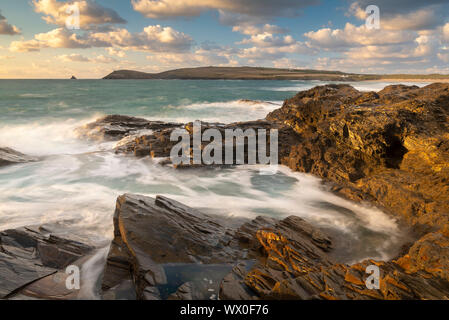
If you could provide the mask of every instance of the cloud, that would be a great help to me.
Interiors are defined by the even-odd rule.
[[[8,23],[7,19],[0,13],[0,35],[17,35],[21,33],[19,29],[15,26]]]
[[[106,64],[113,63],[117,62],[117,60],[111,57],[107,57],[103,55],[97,55],[99,56],[93,58],[89,58],[80,54],[72,54],[66,55],[68,54],[64,55],[61,55],[57,57],[60,60],[64,62],[85,62],[102,63]]]
[[[106,64],[113,63],[117,62],[117,59],[111,57],[103,56],[105,55],[100,55],[91,60],[96,63],[102,63]]]
[[[14,52],[26,52],[39,51],[45,48],[59,48],[82,49],[97,47],[111,48],[115,47],[124,50],[133,50],[151,52],[185,52],[190,50],[194,42],[191,37],[170,27],[163,27],[157,25],[145,27],[141,33],[131,33],[125,29],[117,29],[107,32],[89,32],[82,35],[78,35],[64,28],[58,28],[46,33],[41,33],[34,36],[34,39],[26,41],[15,41],[11,43],[10,50]]]
[[[374,45],[400,44],[406,42],[415,40],[415,35],[413,32],[401,31],[393,31],[369,29],[364,25],[357,27],[350,23],[347,23],[344,29],[337,29],[325,28],[303,34],[309,39],[309,46],[321,48],[330,49],[354,47]]]
[[[109,55],[116,56],[120,58],[124,58],[126,55],[127,54],[123,51],[116,48],[107,48],[107,51]]]
[[[260,26],[249,24],[241,24],[239,25],[235,25],[232,30],[235,32],[239,32],[246,35],[256,35],[264,33],[277,34],[284,34],[288,32],[288,30],[284,28],[275,25],[267,24]]]
[[[425,1],[411,0],[377,0],[374,2],[370,0],[361,0],[351,3],[349,10],[349,14],[363,20],[367,17],[365,10],[368,5],[376,4],[380,10],[381,28],[387,30],[424,30],[432,29],[443,24],[446,20],[449,9],[449,3],[445,0],[429,0]]]
[[[108,43],[110,46],[119,47],[125,50],[133,50],[151,52],[186,52],[190,50],[193,45],[193,39],[189,36],[170,27],[163,27],[159,25],[147,26],[141,33],[131,33],[125,29],[116,29],[116,30],[104,33],[94,33],[90,35],[90,39],[94,40],[100,43]]]
[[[88,48],[92,46],[89,40],[84,39],[76,34],[71,32],[64,28],[58,28],[46,33],[36,34],[32,40],[24,41],[15,41],[11,43],[10,47],[10,51],[17,52],[28,52],[39,51],[44,48],[69,48],[73,49]]]
[[[90,59],[80,54],[72,54],[68,55],[61,55],[57,58],[64,62],[89,62],[90,60]]]
[[[80,25],[81,29],[89,29],[95,27],[96,25],[111,24],[123,24],[127,21],[120,17],[118,13],[112,9],[106,8],[98,4],[94,1],[89,0],[66,2],[61,2],[54,0],[34,0],[33,3],[36,12],[46,15],[43,18],[47,23],[65,27],[67,19],[73,14],[72,6],[76,6],[79,8],[80,18]]]
[[[293,16],[297,14],[304,8],[308,6],[317,4],[319,0],[305,0],[301,1],[293,0],[279,0],[275,1],[271,0],[132,0],[133,9],[147,17],[156,19],[178,17],[190,17],[197,16],[206,11],[214,10],[250,16],[262,17]]]

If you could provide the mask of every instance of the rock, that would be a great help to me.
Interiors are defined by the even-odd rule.
[[[123,282],[129,283],[132,278],[137,299],[203,300],[216,297],[217,289],[209,286],[218,281],[212,281],[209,275],[218,275],[219,291],[218,298],[227,300],[296,299],[441,299],[449,297],[449,285],[447,268],[449,242],[446,233],[431,233],[421,239],[402,257],[397,260],[387,262],[368,260],[352,265],[347,265],[336,262],[330,256],[333,246],[332,239],[321,230],[314,227],[299,217],[292,216],[282,220],[260,217],[244,223],[239,227],[224,227],[215,216],[207,215],[167,198],[159,196],[155,199],[136,195],[127,194],[118,198],[114,220],[115,228],[115,238],[112,244],[103,281],[104,296],[110,296],[116,286]],[[369,290],[365,283],[368,276],[365,270],[371,265],[380,266],[380,289]],[[206,279],[199,279],[195,271]],[[227,273],[220,273],[227,268]],[[183,273],[182,279],[177,278]]]
[[[72,77],[71,76],[70,80],[77,80],[77,79],[73,74]]]
[[[17,164],[38,161],[38,159],[37,158],[26,155],[12,149],[8,148],[0,148],[0,167],[12,164]]]
[[[145,288],[157,285],[163,285],[167,283],[166,275],[162,265],[168,263],[199,263],[208,264],[231,263],[242,256],[242,252],[236,248],[225,246],[230,240],[227,228],[208,216],[172,200],[159,196],[155,199],[134,195],[127,194],[118,198],[116,211],[114,217],[115,237],[112,243],[103,280],[103,290],[107,290],[130,278],[134,279],[136,286],[137,297],[142,299]]]
[[[16,295],[45,299],[61,299],[76,298],[77,291],[70,291],[65,288],[65,269],[68,265],[75,264],[92,252],[93,248],[73,240],[63,239],[52,234],[43,227],[30,227],[0,232],[0,299],[12,298]]]
[[[402,216],[413,226],[427,225],[432,228],[440,228],[449,222],[449,84],[433,84],[423,88],[402,85],[390,86],[379,92],[362,93],[348,85],[330,85],[318,87],[298,93],[294,98],[286,100],[283,107],[267,115],[267,120],[286,124],[298,134],[298,143],[292,144],[289,151],[282,154],[281,162],[294,170],[315,174],[335,184],[335,191],[353,200],[365,200],[374,203],[390,212]]]
[[[81,127],[76,130],[77,134],[82,138],[97,140],[113,140],[111,141],[119,140],[127,136],[135,134],[137,132],[144,130],[161,130],[165,128],[175,128],[180,126],[180,124],[170,123],[166,123],[158,121],[149,121],[145,119],[120,115],[110,115]]]
[[[197,164],[193,164],[193,147],[194,143],[193,134],[193,123],[189,123],[179,127],[170,127],[171,125],[167,123],[167,129],[154,130],[151,134],[138,135],[126,138],[116,148],[116,153],[133,154],[138,157],[150,156],[153,158],[170,158],[173,147],[178,144],[178,141],[171,141],[170,138],[174,129],[185,129],[190,136],[190,145],[188,153],[191,158],[191,162],[186,164],[178,164],[173,167],[178,168],[191,168],[204,167],[206,163]],[[221,132],[222,139],[221,144],[222,148],[221,153],[222,153],[221,164],[213,164],[213,166],[225,166],[238,164],[236,156],[236,145],[234,145],[232,163],[226,164],[226,157],[225,130],[235,130],[240,129],[244,131],[251,129],[255,131],[254,138],[258,140],[259,129],[264,129],[267,133],[266,155],[270,156],[270,129],[278,129],[279,152],[282,154],[290,150],[291,145],[297,143],[295,132],[289,127],[284,125],[274,124],[264,120],[228,124],[210,123],[201,123],[202,133],[209,129],[215,129]],[[244,150],[244,163],[248,163],[248,139],[245,139],[243,144]],[[203,151],[209,143],[203,141],[200,147]],[[258,156],[258,146],[256,146],[255,153],[257,157],[256,163],[260,163]]]

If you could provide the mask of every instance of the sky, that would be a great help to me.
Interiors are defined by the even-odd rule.
[[[81,0],[69,1],[47,0],[0,0],[0,78],[68,78],[74,75],[79,78],[101,78],[114,70],[129,69],[150,72],[156,72],[185,67],[212,66],[256,66],[285,68],[335,70],[358,73],[436,73],[449,74],[449,0],[416,1],[412,0],[173,0]],[[380,12],[367,10],[368,5],[376,5]]]

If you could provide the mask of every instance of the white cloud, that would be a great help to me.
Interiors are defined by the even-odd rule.
[[[36,12],[46,15],[42,18],[48,23],[60,26],[65,26],[67,20],[72,13],[73,12],[69,9],[74,5],[78,6],[80,14],[80,27],[83,29],[88,29],[96,25],[123,23],[127,23],[124,19],[120,17],[118,13],[112,9],[106,8],[98,4],[94,1],[85,1],[87,0],[80,1],[62,2],[54,0],[34,0],[33,3]]]
[[[256,35],[264,33],[277,34],[282,34],[287,33],[286,29],[275,25],[267,24],[260,26],[249,24],[242,24],[238,25],[235,25],[232,30],[235,32],[239,32],[246,35]]]
[[[193,39],[184,33],[177,31],[170,27],[162,27],[159,25],[145,27],[142,33],[131,33],[125,29],[116,29],[112,31],[104,33],[92,33],[89,38],[100,43],[108,43],[110,46],[119,47],[125,50],[132,50],[152,52],[185,52],[190,50],[193,44]]]
[[[351,23],[347,23],[344,29],[337,29],[325,28],[305,33],[305,35],[309,40],[309,44],[314,47],[330,49],[364,46],[396,44],[400,44],[406,42],[415,40],[415,35],[413,32],[403,31],[392,31],[369,29],[364,25],[359,26],[355,26]]]
[[[46,33],[41,33],[34,36],[34,39],[26,41],[15,41],[11,43],[10,50],[16,52],[22,52],[39,51],[44,48],[70,48],[117,47],[126,50],[134,50],[152,52],[184,52],[189,51],[193,43],[191,37],[170,27],[163,27],[157,25],[145,27],[142,33],[131,33],[125,29],[117,29],[107,32],[90,32],[80,36],[64,28],[58,28]]]
[[[80,54],[71,54],[69,55],[61,55],[57,57],[60,60],[64,62],[89,62],[90,60],[90,59]]]
[[[120,58],[124,58],[126,55],[127,54],[123,51],[116,48],[107,48],[107,51],[109,55],[116,56]]]
[[[26,52],[39,51],[44,48],[87,48],[92,47],[88,40],[84,39],[73,33],[64,28],[59,28],[53,30],[46,33],[42,33],[36,34],[32,40],[24,41],[16,41],[12,42],[10,46],[10,50],[14,52]]]
[[[85,62],[102,63],[106,64],[113,63],[117,62],[117,60],[111,57],[108,57],[103,55],[99,55],[93,58],[89,58],[80,54],[71,54],[67,55],[61,55],[57,57],[57,58],[63,62]]]

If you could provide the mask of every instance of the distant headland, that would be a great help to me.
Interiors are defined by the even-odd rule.
[[[389,74],[385,75],[348,73],[337,71],[331,71],[307,69],[285,69],[254,67],[200,67],[196,68],[186,68],[167,71],[159,73],[148,73],[130,70],[121,70],[115,71],[103,78],[108,80],[139,79],[173,79],[196,80],[311,80],[334,81],[360,81],[379,80],[402,81],[423,81],[427,80],[432,82],[441,81],[445,82],[449,81],[449,75],[435,74],[423,75],[401,74]]]

